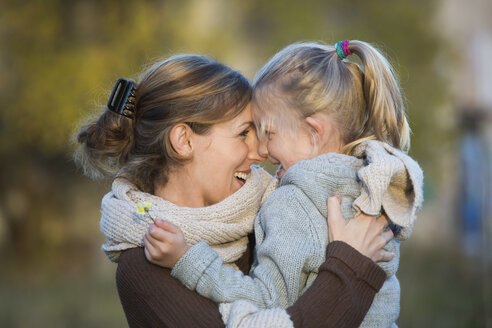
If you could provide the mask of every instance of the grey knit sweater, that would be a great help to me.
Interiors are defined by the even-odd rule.
[[[277,189],[270,195],[262,206],[255,221],[256,247],[255,261],[249,276],[223,265],[220,257],[204,243],[195,244],[178,262],[171,273],[186,286],[219,303],[229,303],[239,300],[247,300],[260,309],[280,307],[285,308],[293,304],[297,299],[311,284],[317,275],[318,268],[325,259],[325,251],[328,241],[326,199],[335,193],[342,196],[342,212],[346,218],[352,218],[360,211],[370,214],[379,214],[382,208],[394,223],[401,227],[400,240],[408,238],[412,229],[416,213],[422,202],[422,172],[417,163],[403,153],[377,141],[368,141],[359,146],[356,151],[357,157],[331,153],[322,155],[314,159],[299,162],[286,171]],[[395,238],[386,247],[396,254],[392,261],[381,264],[388,277],[373,303],[361,327],[393,327],[399,314],[400,287],[395,275],[399,261],[399,241]],[[234,313],[223,313],[230,320]]]

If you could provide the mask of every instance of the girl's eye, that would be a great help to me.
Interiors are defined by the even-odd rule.
[[[264,133],[268,140],[270,140],[273,134],[273,132],[266,130]]]

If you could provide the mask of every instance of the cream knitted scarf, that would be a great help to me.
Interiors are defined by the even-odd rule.
[[[253,229],[253,222],[261,203],[262,197],[266,189],[273,190],[274,181],[268,173],[261,168],[253,167],[244,185],[236,192],[222,201],[211,206],[198,208],[181,207],[159,197],[138,190],[135,185],[124,179],[119,178],[115,179],[112,185],[112,191],[104,196],[102,202],[100,226],[101,232],[106,236],[106,242],[102,245],[102,249],[111,261],[117,262],[122,251],[130,248],[143,247],[143,237],[152,221],[148,216],[137,215],[136,203],[147,202],[151,204],[150,213],[153,217],[163,219],[179,226],[183,232],[187,243],[191,246],[200,241],[204,241],[208,244],[224,259],[224,263],[231,264],[242,256],[247,247],[248,240],[247,236]]]

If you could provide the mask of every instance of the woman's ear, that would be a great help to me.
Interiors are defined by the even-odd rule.
[[[191,140],[192,138],[193,132],[188,124],[184,123],[178,123],[171,128],[170,135],[170,141],[173,148],[181,157],[185,158],[189,158],[192,154],[193,148]]]

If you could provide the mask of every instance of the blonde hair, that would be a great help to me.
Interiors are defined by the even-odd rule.
[[[344,146],[341,152],[351,154],[356,146],[366,140],[374,139],[382,141],[404,151],[408,151],[410,142],[410,131],[406,117],[402,96],[396,76],[390,64],[378,50],[366,42],[353,40],[347,45],[351,52],[360,58],[362,65],[346,60],[341,60],[334,46],[312,43],[297,43],[287,46],[270,59],[268,63],[257,73],[253,85],[253,115],[260,137],[265,133],[265,126],[274,123],[282,130],[298,128],[301,121],[305,118],[319,112],[330,114],[336,121]]]
[[[76,135],[77,149],[74,155],[75,162],[83,168],[86,175],[95,178],[120,176],[128,179],[147,192],[153,192],[155,182],[165,184],[170,167],[181,165],[185,160],[174,149],[170,141],[170,130],[178,123],[187,123],[196,134],[206,134],[214,124],[230,120],[240,114],[250,101],[252,92],[251,86],[247,79],[238,72],[204,55],[177,55],[156,63],[143,73],[136,86],[135,116],[133,120],[110,111],[106,110],[95,120],[81,127]]]

